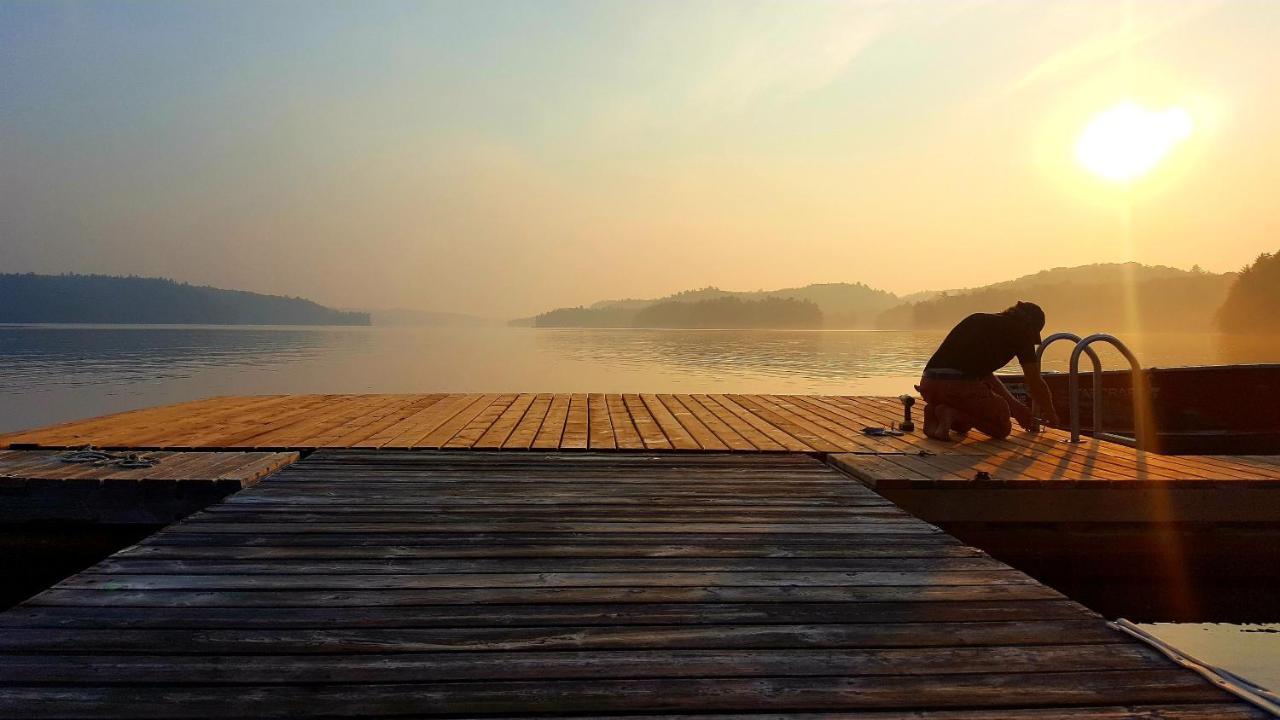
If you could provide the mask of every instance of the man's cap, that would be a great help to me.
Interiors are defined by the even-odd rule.
[[[1017,313],[1023,317],[1030,327],[1032,327],[1036,338],[1036,344],[1042,343],[1041,332],[1046,322],[1045,313],[1038,304],[1030,302],[1019,301],[1015,306]]]

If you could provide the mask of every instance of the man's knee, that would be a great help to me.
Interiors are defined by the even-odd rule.
[[[994,439],[1001,440],[1006,438],[1012,433],[1012,421],[1007,404],[1002,400],[998,403],[993,403],[989,410],[980,421],[975,423],[976,428]]]
[[[1006,417],[1003,421],[992,421],[985,427],[979,427],[979,430],[983,431],[994,439],[1002,440],[1008,437],[1012,431],[1012,424],[1010,418]]]

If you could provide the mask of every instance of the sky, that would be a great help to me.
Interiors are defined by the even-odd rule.
[[[678,0],[331,2],[116,2],[0,2],[0,272],[92,272],[164,276],[200,284],[298,296],[345,308],[411,308],[510,317],[607,298],[656,296],[709,284],[735,291],[857,281],[899,293],[981,285],[1052,267],[1127,260],[1228,272],[1280,246],[1280,84],[1280,3],[1271,0],[778,2]],[[1080,135],[1098,114],[1124,103],[1181,114],[1189,127],[1150,173],[1124,183],[1101,175],[1076,156]],[[1102,148],[1102,163],[1152,134],[1141,129]]]

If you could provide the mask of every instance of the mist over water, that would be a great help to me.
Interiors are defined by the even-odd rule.
[[[941,338],[941,332],[710,330],[558,330],[498,327],[460,328],[153,326],[57,326],[0,326],[0,432],[124,410],[226,394],[414,392],[744,392],[856,394],[897,394],[910,391],[920,369]],[[1213,335],[1156,334],[1125,337],[1146,366],[1159,366],[1280,361],[1280,339]],[[1065,370],[1069,347],[1056,345],[1044,362],[1049,370]],[[1123,368],[1123,360],[1108,348],[1098,347],[1107,368]]]

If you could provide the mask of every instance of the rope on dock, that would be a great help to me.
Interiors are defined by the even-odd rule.
[[[159,458],[134,452],[128,453],[114,453],[98,449],[91,445],[71,451],[58,456],[59,460],[64,463],[85,464],[95,466],[114,466],[128,469],[152,467],[161,463]]]

